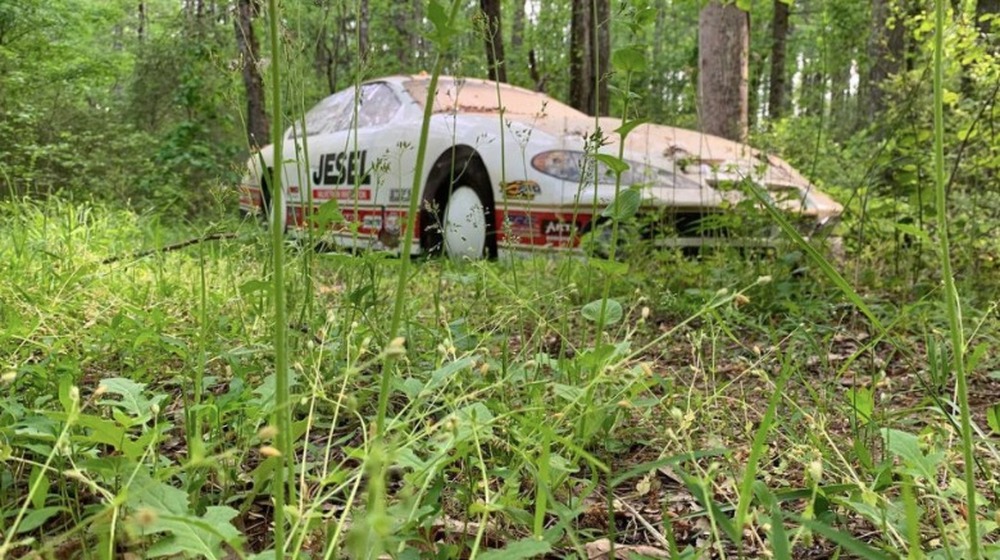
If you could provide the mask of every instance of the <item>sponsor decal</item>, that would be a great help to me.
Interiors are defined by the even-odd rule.
[[[559,213],[548,211],[535,211],[531,212],[521,211],[505,212],[498,210],[499,218],[497,229],[498,241],[512,243],[516,245],[526,245],[556,247],[560,248],[576,246],[580,239],[580,233],[592,217],[588,214],[575,214]],[[574,217],[576,224],[575,230],[573,226]],[[571,236],[574,231],[577,235]]]
[[[341,201],[351,201],[355,200],[364,201],[371,201],[372,193],[370,189],[339,188],[341,189],[313,189],[313,200],[326,200],[335,199]]]
[[[395,188],[397,189],[390,189],[389,198],[390,202],[396,203],[401,202],[408,202],[410,198],[411,193],[411,189]]]
[[[503,234],[530,239],[536,236],[535,221],[530,214],[510,213],[505,218],[503,222]]]
[[[399,232],[404,223],[405,213],[400,211],[366,210],[361,210],[356,213],[350,209],[343,209],[343,215],[346,223],[342,227],[343,230],[352,230],[351,224],[353,224],[358,233],[367,234],[374,234],[384,230],[391,232]]]
[[[541,194],[541,188],[537,182],[529,180],[510,181],[503,185],[504,196],[508,199],[533,200],[537,195]]]
[[[376,231],[382,229],[382,217],[379,215],[367,215],[362,217],[362,230],[366,229],[372,231]]]
[[[557,220],[542,220],[541,225],[543,235],[547,238],[564,240],[570,238],[575,232],[577,235],[582,228],[581,222],[574,225],[571,221]]]
[[[371,173],[366,163],[367,155],[366,150],[321,154],[318,168],[312,171],[312,182],[316,185],[371,185]]]

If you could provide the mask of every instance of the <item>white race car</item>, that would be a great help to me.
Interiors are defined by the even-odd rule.
[[[441,77],[437,85],[423,171],[419,184],[419,208],[411,247],[399,247],[408,214],[420,133],[430,76],[393,76],[367,82],[327,97],[285,132],[282,165],[283,207],[276,214],[290,230],[321,226],[323,238],[335,245],[446,254],[458,258],[495,257],[499,250],[576,250],[587,232],[599,232],[623,203],[615,205],[616,161],[596,154],[618,157],[621,120],[588,116],[540,93],[485,80]],[[765,188],[779,206],[791,213],[811,233],[835,221],[843,209],[784,161],[743,144],[689,130],[642,123],[628,133],[622,158],[629,168],[622,172],[617,192],[633,190],[631,205],[639,204],[635,220],[656,245],[695,247],[716,243],[760,242],[771,234],[758,232],[755,239],[722,235],[706,218],[726,214],[748,197],[735,186],[748,179]],[[240,207],[247,212],[269,214],[272,199],[268,179],[274,168],[274,151],[270,145],[251,157],[241,189]]]

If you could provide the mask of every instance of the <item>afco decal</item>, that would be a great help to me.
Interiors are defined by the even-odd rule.
[[[367,150],[356,151],[324,154],[320,156],[320,160],[318,168],[312,171],[312,180],[315,185],[371,185],[371,173],[367,165]]]

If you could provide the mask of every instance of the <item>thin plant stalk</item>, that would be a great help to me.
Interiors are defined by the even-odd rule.
[[[945,4],[943,0],[936,0],[935,14],[934,65],[934,168],[937,205],[937,220],[939,227],[940,259],[944,284],[945,302],[951,338],[953,365],[956,381],[956,396],[959,406],[968,517],[969,558],[976,560],[980,558],[977,520],[975,468],[973,449],[973,440],[964,353],[965,343],[960,303],[950,262],[950,243],[948,227],[946,183],[944,155],[943,98],[943,44]]]
[[[418,144],[404,235],[400,248],[400,262],[396,289],[389,331],[390,338],[398,336],[401,324],[403,307],[406,300],[406,290],[411,259],[411,248],[413,240],[419,201],[428,141],[430,121],[433,114],[434,102],[438,80],[443,68],[446,51],[445,45],[438,44],[438,51],[430,78]],[[382,365],[375,430],[375,434],[380,435],[384,434],[390,384],[392,372],[391,360],[387,359]],[[449,30],[453,27],[461,2],[457,0],[453,0],[447,20]]]
[[[284,215],[278,215],[283,209],[282,170],[284,162],[282,134],[281,63],[279,35],[280,14],[277,0],[268,0],[269,32],[271,47],[272,125],[272,143],[274,152],[274,163],[270,177],[272,197],[271,224],[272,285],[274,304],[273,340],[275,348],[275,371],[276,389],[274,415],[274,424],[277,430],[276,444],[280,453],[279,464],[271,488],[274,501],[274,545],[277,558],[284,558],[286,526],[285,515],[287,470],[291,456],[288,364],[287,347],[287,312],[284,294]]]

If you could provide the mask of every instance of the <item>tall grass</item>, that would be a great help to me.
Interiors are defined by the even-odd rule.
[[[270,487],[274,502],[274,548],[278,557],[284,557],[286,548],[286,513],[285,508],[291,489],[290,483],[294,455],[291,442],[291,402],[289,386],[288,325],[286,304],[284,227],[285,219],[284,213],[283,170],[284,166],[282,86],[283,82],[280,30],[281,15],[278,0],[268,0],[268,32],[272,54],[270,67],[272,118],[271,126],[274,160],[268,183],[271,189],[272,205],[270,216],[272,276],[271,281],[271,292],[274,304],[272,329],[273,335],[276,387],[273,425],[277,432],[276,436],[277,450],[280,456],[275,478]]]
[[[6,327],[0,335],[0,437],[0,519],[6,519],[0,558],[99,544],[103,551],[153,554],[180,542],[192,547],[173,554],[245,555],[271,547],[275,557],[398,556],[524,558],[546,554],[585,557],[598,537],[610,537],[612,550],[645,542],[679,557],[719,556],[792,558],[808,550],[866,558],[982,555],[997,530],[977,527],[973,445],[958,302],[944,237],[941,251],[958,390],[965,483],[960,498],[941,434],[951,429],[951,410],[928,414],[930,400],[901,404],[876,359],[896,360],[899,347],[924,340],[937,319],[925,310],[875,303],[863,286],[853,285],[758,192],[766,210],[817,268],[803,281],[780,259],[749,263],[729,253],[689,261],[667,251],[617,253],[614,233],[610,259],[566,262],[539,258],[467,265],[410,259],[432,102],[427,102],[400,259],[371,254],[315,256],[289,250],[274,214],[266,243],[252,232],[219,246],[100,265],[107,256],[166,241],[163,224],[122,212],[61,202],[0,204],[0,269],[12,282],[0,284]],[[432,80],[440,73],[461,1],[432,15],[437,52]],[[273,56],[271,71],[276,163],[281,161],[281,56]],[[190,398],[186,449],[180,452],[169,398],[179,390]],[[279,53],[279,2],[268,1],[270,46]],[[287,305],[309,299],[297,328],[290,330]],[[835,338],[870,329],[874,336],[846,349]],[[281,163],[271,179],[275,208],[282,208]],[[302,282],[288,281],[284,270],[309,259]],[[270,543],[253,532],[258,522],[274,524]],[[621,308],[616,323],[606,320],[612,292]],[[868,385],[843,389],[851,370]],[[935,175],[944,212],[943,168]],[[270,436],[277,435],[276,449],[261,456]],[[861,313],[857,319],[838,302],[842,298]],[[194,396],[174,380],[193,380]],[[982,331],[996,324],[986,313]]]
[[[940,249],[940,262],[944,286],[944,304],[947,312],[951,343],[952,360],[955,379],[955,395],[960,410],[961,442],[964,463],[963,467],[966,489],[966,503],[968,523],[969,555],[974,560],[978,560],[980,553],[976,499],[976,488],[974,446],[969,403],[967,374],[965,368],[965,337],[959,298],[952,269],[947,206],[946,173],[944,159],[943,80],[943,48],[945,28],[945,0],[935,0],[934,62],[934,177]]]

